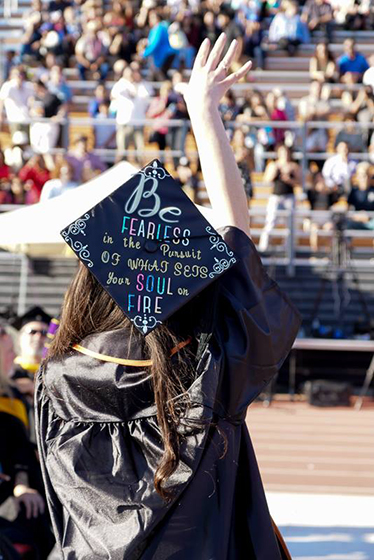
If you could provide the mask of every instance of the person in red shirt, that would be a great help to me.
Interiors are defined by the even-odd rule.
[[[0,182],[4,179],[8,179],[12,176],[11,169],[5,162],[5,159],[3,151],[0,148]]]
[[[30,201],[34,202],[38,202],[40,197],[41,191],[46,181],[50,179],[50,172],[47,168],[44,159],[42,155],[38,154],[33,156],[20,170],[18,176],[24,183],[26,189],[30,195]]]

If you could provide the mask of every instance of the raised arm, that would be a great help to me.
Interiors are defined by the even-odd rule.
[[[218,225],[234,225],[249,235],[249,218],[246,197],[240,172],[238,167],[218,110],[219,101],[228,89],[235,83],[248,73],[252,62],[248,62],[236,72],[228,76],[227,74],[236,53],[237,41],[233,41],[223,60],[222,53],[226,38],[222,33],[211,51],[210,42],[206,39],[202,44],[197,55],[189,83],[185,91],[185,98],[198,149],[204,181]]]

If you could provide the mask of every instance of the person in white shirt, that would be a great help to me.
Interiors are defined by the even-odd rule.
[[[34,88],[32,83],[26,80],[25,72],[21,68],[14,67],[11,72],[10,79],[3,84],[0,90],[0,123],[2,122],[4,109],[12,137],[16,132],[20,131],[28,135],[29,127],[28,123],[29,115],[29,101],[34,95]]]
[[[153,92],[151,87],[144,81],[143,81],[137,64],[133,63],[128,67],[124,69],[123,76],[113,87],[111,93],[112,102],[111,106],[113,109],[113,101],[116,112],[117,131],[116,135],[118,159],[120,159],[124,151],[128,149],[130,144],[134,145],[137,152],[136,159],[138,163],[141,163],[144,146],[144,128],[142,124],[137,124],[133,121],[143,121],[146,117],[146,112]]]
[[[64,193],[76,188],[80,186],[78,182],[73,179],[74,170],[71,164],[64,160],[60,168],[59,174],[59,178],[53,179],[48,180],[43,186],[40,198],[40,202],[59,196]]]
[[[326,185],[330,191],[330,205],[335,203],[341,195],[350,191],[352,176],[355,174],[357,163],[350,158],[348,144],[344,142],[340,142],[336,147],[337,154],[330,157],[325,161],[322,171],[322,175]]]

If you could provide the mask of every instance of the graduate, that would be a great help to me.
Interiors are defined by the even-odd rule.
[[[245,419],[247,408],[271,380],[287,356],[298,331],[300,321],[298,312],[265,272],[250,237],[247,204],[241,177],[217,107],[223,95],[250,70],[250,62],[231,75],[228,71],[237,51],[237,41],[232,43],[223,57],[226,39],[222,34],[212,49],[207,39],[198,52],[185,97],[197,144],[204,178],[213,210],[209,223],[156,159],[93,208],[65,227],[61,235],[82,261],[64,300],[59,328],[38,375],[36,401],[38,444],[48,503],[60,557],[71,560],[280,560],[290,557],[270,516]]]

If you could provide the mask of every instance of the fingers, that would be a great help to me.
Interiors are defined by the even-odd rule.
[[[194,66],[201,67],[205,65],[208,57],[210,46],[210,42],[208,38],[206,38],[202,43],[195,58]]]
[[[237,71],[228,76],[226,79],[222,80],[221,85],[225,85],[228,89],[230,87],[241,79],[248,73],[252,66],[252,63],[253,62],[249,61],[246,63]]]
[[[208,58],[206,65],[207,70],[215,70],[218,64],[222,54],[226,41],[226,34],[222,33],[217,40]]]
[[[222,60],[219,64],[217,68],[217,72],[219,72],[223,70],[227,72],[230,68],[232,63],[235,58],[235,55],[237,51],[238,44],[237,40],[233,40],[226,54]]]

